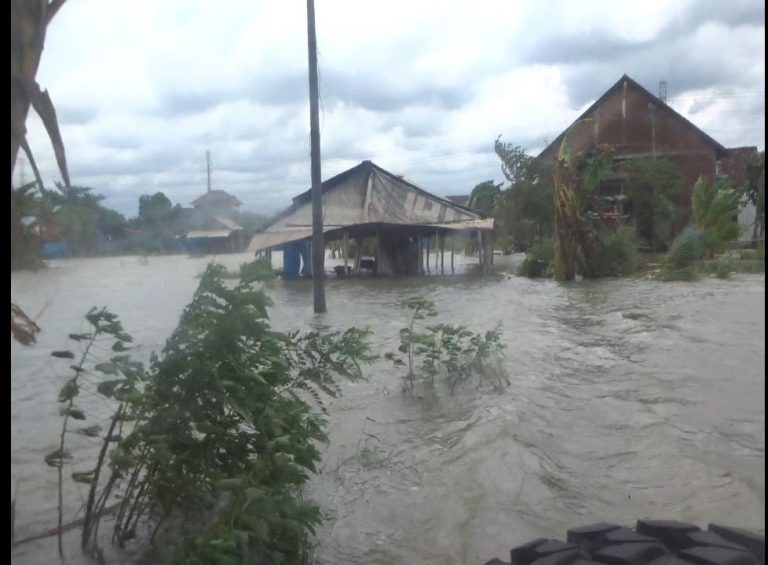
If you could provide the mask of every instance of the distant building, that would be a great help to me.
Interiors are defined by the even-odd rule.
[[[727,157],[720,162],[717,172],[717,176],[727,176],[731,181],[734,186],[742,186],[748,184],[747,171],[746,166],[749,158],[757,153],[757,146],[748,146],[746,147],[729,148],[727,151]]]
[[[191,202],[194,209],[212,218],[216,216],[225,217],[236,217],[242,203],[237,198],[222,190],[211,190]]]
[[[700,175],[713,181],[718,175],[729,175],[736,186],[745,182],[746,174],[744,163],[746,156],[756,151],[755,147],[726,148],[631,78],[625,74],[576,119],[574,124],[582,120],[591,119],[581,127],[576,128],[568,135],[572,153],[583,151],[590,143],[613,145],[617,160],[650,157],[664,158],[671,162],[681,174],[683,187],[686,192],[684,207],[686,212],[690,212],[692,187]],[[557,155],[567,129],[540,153],[539,157],[552,159]],[[621,179],[612,179],[608,188],[610,195],[622,192]]]
[[[186,234],[187,247],[190,252],[199,253],[221,253],[242,251],[247,243],[244,230],[236,220],[239,214],[239,207],[243,205],[237,198],[222,190],[211,190],[191,202],[193,208],[185,213],[185,221],[188,227]]]

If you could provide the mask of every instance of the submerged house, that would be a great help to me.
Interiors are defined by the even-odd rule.
[[[245,243],[245,233],[242,227],[235,221],[224,217],[214,217],[205,222],[205,227],[189,230],[186,234],[187,250],[194,253],[225,253],[242,251]]]
[[[570,128],[582,120],[589,120],[569,133],[569,142],[572,153],[583,151],[590,144],[606,144],[614,147],[616,160],[623,160],[647,157],[668,159],[680,174],[686,196],[683,202],[684,212],[690,212],[692,188],[699,176],[707,177],[711,182],[720,176],[730,176],[735,186],[743,183],[745,178],[744,160],[747,155],[756,152],[756,148],[726,148],[637,82],[625,74],[578,117],[570,127],[564,131],[540,153],[539,158],[554,159],[558,154],[562,141]],[[602,196],[612,196],[622,194],[622,177],[616,177],[606,181],[601,188]]]
[[[222,190],[209,190],[206,194],[192,201],[193,208],[187,214],[186,222],[189,228],[185,236],[188,250],[197,253],[221,253],[242,251],[246,243],[244,229],[236,221],[241,203],[237,198]]]
[[[361,265],[361,250],[364,239],[375,238],[375,273],[381,275],[412,275],[424,273],[428,266],[424,262],[425,249],[424,243],[430,238],[437,238],[440,252],[440,271],[444,271],[443,256],[445,237],[451,233],[474,230],[486,235],[493,228],[494,220],[446,199],[438,197],[368,161],[362,163],[322,183],[323,232],[326,242],[355,240],[357,253],[347,271],[345,252],[345,269],[339,273],[359,272]],[[308,244],[311,239],[312,221],[311,189],[295,197],[291,206],[277,217],[273,223],[252,238],[247,251],[259,252],[283,247],[286,272],[298,273],[298,257],[303,256],[306,265]],[[484,265],[490,262],[490,237],[483,236],[485,253],[480,255]]]

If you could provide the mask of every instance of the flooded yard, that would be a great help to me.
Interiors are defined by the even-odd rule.
[[[270,315],[277,329],[364,326],[372,328],[374,348],[380,354],[395,350],[408,313],[398,306],[403,299],[418,294],[435,302],[442,320],[482,331],[502,322],[510,386],[500,391],[464,387],[452,395],[442,388],[412,397],[401,394],[401,373],[382,359],[367,369],[367,382],[344,385],[344,396],[330,403],[330,441],[308,495],[320,504],[325,519],[314,556],[318,563],[371,563],[478,564],[495,556],[504,557],[511,546],[539,536],[562,536],[567,528],[599,520],[631,524],[643,517],[685,520],[703,525],[714,521],[763,532],[765,525],[765,276],[737,275],[731,280],[706,279],[695,283],[663,283],[646,280],[607,280],[567,284],[505,276],[483,278],[464,274],[440,277],[327,280],[328,315],[312,314],[312,281],[276,281],[269,292],[275,303]],[[11,494],[17,498],[16,539],[50,529],[56,523],[56,472],[45,464],[42,457],[57,447],[60,424],[55,398],[68,375],[65,365],[49,357],[50,351],[70,347],[66,335],[84,329],[83,315],[92,306],[106,306],[116,313],[135,340],[134,354],[143,361],[162,347],[194,291],[209,258],[171,257],[129,257],[56,261],[42,271],[13,273],[11,297],[43,328],[36,346],[11,345]],[[49,547],[39,542],[15,549],[13,563],[38,563]],[[90,419],[108,414],[109,405],[96,397],[85,407]],[[73,519],[84,494],[70,483],[67,496]],[[72,437],[75,459],[95,448],[87,438]],[[231,269],[250,259],[244,254],[217,258]]]

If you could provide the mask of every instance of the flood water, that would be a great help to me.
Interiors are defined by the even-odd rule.
[[[506,557],[511,546],[541,536],[561,537],[567,528],[601,520],[628,524],[645,517],[690,521],[703,526],[712,521],[765,532],[765,276],[739,275],[730,280],[707,279],[693,283],[663,283],[645,280],[612,280],[566,284],[508,276],[483,278],[459,275],[400,279],[327,280],[328,314],[317,318],[312,312],[312,281],[277,281],[271,290],[273,323],[279,328],[368,326],[374,331],[373,344],[379,354],[395,350],[407,315],[397,303],[417,293],[436,302],[442,320],[482,331],[502,322],[510,386],[503,389],[464,387],[451,396],[442,386],[412,397],[401,394],[400,373],[384,360],[369,367],[365,383],[344,386],[344,396],[330,403],[330,444],[325,449],[320,473],[307,493],[321,505],[325,518],[315,555],[316,563],[479,564],[493,557]],[[35,347],[11,346],[11,494],[17,498],[16,539],[49,529],[56,524],[56,472],[42,458],[57,447],[60,426],[55,397],[68,376],[67,363],[49,357],[51,350],[70,348],[66,334],[86,329],[82,317],[91,306],[109,306],[136,340],[135,355],[144,360],[163,345],[193,293],[208,259],[175,256],[142,258],[130,257],[57,261],[37,273],[13,273],[11,297],[43,327]],[[41,542],[16,548],[13,563],[48,563],[51,543]],[[71,435],[75,469],[94,448],[93,440]],[[110,410],[102,400],[84,399],[90,423]],[[67,497],[73,518],[85,493],[70,484]],[[225,255],[216,259],[232,268],[250,259],[247,255]]]

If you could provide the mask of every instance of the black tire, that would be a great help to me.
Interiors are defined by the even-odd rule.
[[[765,565],[765,537],[745,530],[712,524],[705,531],[695,525],[682,522],[657,520],[638,520],[634,529],[607,523],[597,523],[568,530],[565,542],[551,539],[539,538],[511,549],[509,562],[494,558],[484,565]]]

